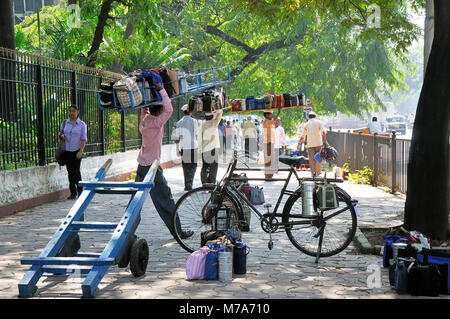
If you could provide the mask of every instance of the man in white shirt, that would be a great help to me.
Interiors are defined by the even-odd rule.
[[[220,145],[218,126],[222,118],[222,110],[220,110],[215,113],[205,113],[206,120],[199,129],[198,140],[200,148],[201,146],[202,162],[202,167],[200,175],[201,182],[202,184],[209,183],[215,183],[217,174],[218,164],[218,157]]]
[[[287,145],[285,132],[284,128],[280,125],[281,121],[281,119],[276,117],[275,122],[275,138],[276,136],[275,143],[275,150],[280,156],[283,151],[286,152]]]
[[[321,164],[315,159],[315,155],[320,152],[322,146],[326,144],[326,131],[322,121],[316,119],[316,115],[314,112],[310,112],[308,116],[308,121],[305,125],[303,130],[299,141],[297,147],[298,151],[302,142],[307,137],[306,149],[307,149],[310,167],[312,177],[321,175]]]
[[[245,148],[245,155],[248,156],[254,156],[257,152],[257,130],[255,125],[252,121],[252,120],[251,116],[247,116],[247,121],[244,122],[243,127],[244,144]]]
[[[377,120],[377,117],[373,117],[372,120],[372,121],[368,126],[370,135],[371,134],[378,133],[382,133],[381,125],[380,124]]]
[[[184,104],[181,109],[185,115],[176,123],[175,140],[177,147],[182,158],[182,163],[185,185],[185,191],[191,190],[193,186],[193,181],[197,167],[198,153],[198,147],[197,136],[198,126],[197,121],[193,118],[188,110],[188,105]]]

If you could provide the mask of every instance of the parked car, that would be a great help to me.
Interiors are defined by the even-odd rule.
[[[389,133],[395,132],[397,133],[406,134],[407,125],[405,117],[401,115],[396,115],[392,116],[388,116],[386,117],[385,128],[386,132]]]

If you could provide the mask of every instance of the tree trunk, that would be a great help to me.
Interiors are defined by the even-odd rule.
[[[447,239],[448,233],[449,199],[449,136],[450,104],[450,49],[450,1],[444,0],[434,0],[435,23],[434,28],[434,38],[424,78],[424,82],[418,104],[412,137],[408,167],[408,177],[407,194],[405,209],[404,225],[406,229],[419,231],[432,239],[441,240]]]
[[[129,20],[126,27],[123,40],[126,40],[130,38],[134,31],[134,20],[136,17],[136,11],[132,10],[130,14],[128,16],[128,20]],[[112,68],[112,72],[118,73],[121,74],[124,72],[124,65],[120,62],[122,61],[116,61],[115,63],[114,61]]]
[[[101,7],[96,28],[94,34],[93,43],[92,41],[91,47],[88,53],[88,60],[86,65],[90,67],[95,67],[96,58],[96,54],[100,46],[103,41],[103,36],[105,27],[108,19],[110,18],[109,13],[111,9],[111,5],[116,0],[104,0]]]
[[[424,26],[424,58],[423,73],[425,74],[427,64],[431,49],[432,43],[433,43],[434,27],[434,0],[426,0],[426,12]]]
[[[4,96],[0,100],[0,118],[7,121],[17,121],[17,106],[15,87],[15,81],[16,77],[15,72],[16,68],[15,57],[14,53],[5,54],[3,55],[0,51],[0,56],[2,56],[6,59],[0,61],[0,79],[4,79],[8,81],[0,81],[0,96]],[[13,0],[4,0],[0,2],[0,47],[15,50],[15,44],[14,17]]]
[[[15,40],[14,21],[14,17],[13,0],[2,0],[0,3],[0,47],[3,47],[15,50]]]

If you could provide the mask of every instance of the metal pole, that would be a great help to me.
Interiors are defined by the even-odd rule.
[[[39,166],[45,166],[45,148],[44,125],[43,101],[42,82],[42,65],[36,65],[36,101],[37,129],[38,163]]]
[[[77,107],[80,111],[81,113],[81,109],[80,106],[76,103],[78,102],[77,95],[77,88],[76,75],[76,71],[72,71],[71,74],[71,103],[72,105],[76,105]]]
[[[391,155],[392,175],[392,181],[391,192],[394,193],[396,192],[396,161],[396,133],[394,132],[392,132],[391,147]]]
[[[121,127],[120,131],[122,144],[121,151],[121,152],[125,152],[126,150],[126,144],[125,127],[125,113],[123,110],[121,113]]]
[[[100,155],[103,156],[105,155],[105,149],[104,130],[104,113],[102,109],[99,109],[99,132],[100,146],[101,150],[100,151]],[[101,84],[103,79],[101,75],[99,78],[99,88]]]

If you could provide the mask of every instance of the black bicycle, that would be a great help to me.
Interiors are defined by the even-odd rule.
[[[357,200],[353,200],[344,190],[331,183],[341,183],[343,179],[311,178],[300,178],[295,168],[300,164],[300,158],[280,157],[280,162],[287,164],[290,168],[282,168],[278,170],[289,172],[287,178],[250,178],[234,173],[238,171],[260,171],[264,169],[245,167],[236,167],[241,158],[235,152],[226,172],[220,182],[216,184],[205,184],[186,193],[176,202],[174,221],[179,220],[182,226],[180,229],[193,231],[193,235],[188,238],[181,238],[180,234],[176,233],[176,240],[187,252],[192,252],[200,248],[202,244],[202,237],[206,232],[214,230],[229,230],[236,226],[243,230],[248,229],[249,218],[244,218],[244,207],[249,207],[261,222],[262,229],[269,234],[268,249],[274,248],[271,234],[283,229],[294,246],[305,254],[316,257],[316,264],[320,257],[328,257],[340,253],[349,245],[355,235],[357,224],[356,210]],[[250,181],[285,181],[284,185],[280,192],[275,208],[272,212],[263,213],[238,189],[241,184]],[[330,185],[334,188],[336,200],[333,205],[326,206],[318,195],[318,191],[321,186],[327,186],[330,190]],[[300,185],[295,190],[286,190],[293,174]],[[289,196],[283,208],[281,213],[277,213],[284,196]],[[267,204],[263,206],[269,211],[271,205]]]

